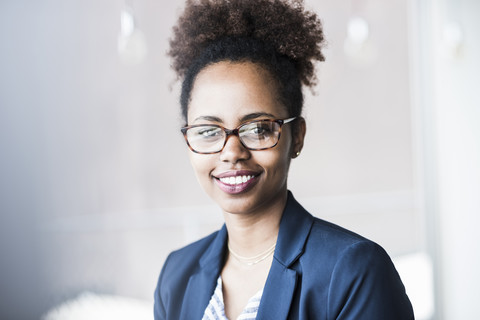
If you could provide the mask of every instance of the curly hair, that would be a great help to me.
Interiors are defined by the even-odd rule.
[[[311,88],[316,84],[315,61],[324,61],[322,50],[324,43],[322,24],[315,13],[305,10],[302,0],[187,0],[184,11],[173,30],[173,36],[170,40],[170,49],[168,53],[172,59],[172,68],[183,81],[181,99],[182,112],[185,120],[192,86],[196,76],[204,67],[219,61],[249,61],[258,63],[272,73],[277,82],[280,97],[292,116],[300,115],[303,104],[302,84]]]

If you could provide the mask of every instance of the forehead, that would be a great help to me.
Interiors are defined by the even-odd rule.
[[[192,90],[188,113],[188,123],[194,121],[197,117],[214,116],[221,119],[230,120],[239,119],[247,114],[254,113],[268,113],[280,117],[284,117],[288,116],[286,108],[280,103],[277,92],[275,82],[271,75],[266,69],[259,65],[251,62],[218,62],[207,67],[200,72],[197,76]]]

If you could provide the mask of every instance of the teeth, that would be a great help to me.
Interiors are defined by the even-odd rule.
[[[228,177],[220,178],[220,181],[226,184],[233,185],[238,185],[246,182],[253,178],[253,176],[251,175],[242,175],[244,176]]]

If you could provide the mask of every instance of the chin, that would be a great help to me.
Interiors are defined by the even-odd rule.
[[[255,199],[252,199],[246,196],[242,196],[238,195],[233,196],[226,194],[217,194],[210,198],[220,207],[223,212],[233,214],[246,214],[251,213],[260,206],[260,203],[256,203]]]
[[[233,214],[246,214],[252,212],[253,210],[252,206],[249,205],[245,199],[232,199],[228,200],[226,199],[222,199],[224,200],[217,201],[215,202],[219,205],[223,212]]]

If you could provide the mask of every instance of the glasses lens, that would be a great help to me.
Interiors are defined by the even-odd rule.
[[[212,125],[203,125],[197,127],[189,128],[186,133],[187,140],[191,148],[198,152],[206,153],[211,152],[215,152],[221,150],[223,146],[225,137],[225,133],[221,127]]]
[[[259,149],[270,148],[276,145],[278,141],[279,136],[280,126],[277,122],[271,121],[254,121],[244,125],[239,128],[239,136],[244,145],[249,148],[254,149]]]

